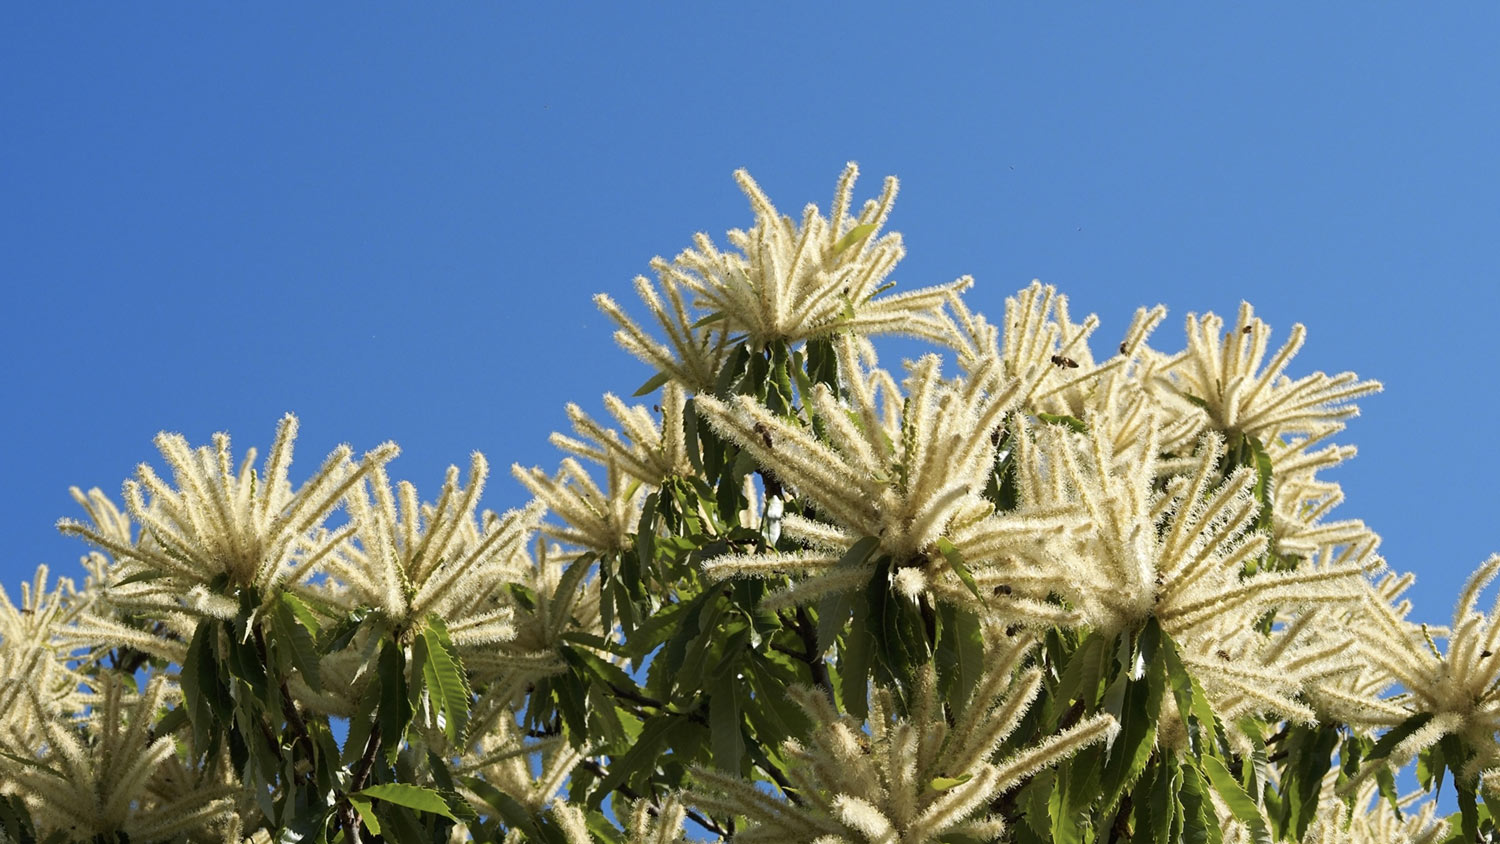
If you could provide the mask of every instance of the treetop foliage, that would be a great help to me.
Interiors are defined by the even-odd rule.
[[[387,472],[397,447],[337,448],[300,487],[289,480],[297,420],[286,416],[263,464],[220,434],[196,449],[174,433],[156,438],[168,475],[143,463],[117,503],[99,490],[73,491],[86,516],[59,525],[92,545],[81,581],[38,574],[14,602],[0,590],[0,841],[675,842],[707,837],[739,842],[1429,842],[1494,837],[1500,790],[1500,618],[1476,603],[1500,564],[1491,557],[1468,582],[1448,628],[1409,621],[1408,576],[1389,568],[1365,524],[1332,515],[1343,494],[1326,473],[1355,452],[1333,440],[1376,384],[1351,374],[1287,374],[1305,333],[1299,324],[1273,352],[1271,330],[1246,303],[1233,320],[1189,314],[1185,349],[1166,353],[1149,345],[1167,310],[1141,308],[1116,344],[1097,344],[1097,318],[1073,322],[1066,297],[1035,281],[1009,299],[997,324],[968,307],[969,279],[898,293],[887,280],[905,250],[888,223],[897,181],[856,210],[854,164],[839,179],[830,209],[783,216],[745,172],[736,173],[755,218],[722,249],[706,236],[635,284],[647,321],[600,294],[621,346],[654,371],[631,402],[607,394],[605,423],[570,404],[559,471],[513,467],[533,503],[502,515],[480,508],[489,465],[478,453],[429,500]],[[895,333],[918,338],[933,350],[893,371],[881,366],[875,341]],[[1398,795],[1393,772],[1415,761],[1421,792]],[[1459,813],[1439,819],[1433,797],[1451,779]]]

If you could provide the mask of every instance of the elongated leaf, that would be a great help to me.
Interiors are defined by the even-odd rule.
[[[982,629],[977,615],[967,609],[944,603],[938,606],[937,613],[940,626],[936,664],[939,675],[939,693],[947,700],[961,706],[968,703],[984,671],[984,645]]]
[[[463,667],[448,638],[440,619],[433,615],[414,646],[414,650],[424,647],[423,675],[430,698],[445,717],[444,732],[452,743],[459,744],[465,733],[469,717],[470,691]]]
[[[936,791],[946,791],[963,784],[972,779],[972,774],[966,773],[958,777],[936,776],[929,783],[929,787]]]
[[[1248,827],[1256,844],[1270,844],[1271,838],[1270,831],[1258,807],[1219,759],[1212,756],[1206,756],[1201,760],[1202,767],[1214,789],[1220,796],[1233,815]]]
[[[1183,762],[1179,768],[1181,787],[1179,793],[1180,813],[1182,820],[1181,837],[1183,841],[1195,844],[1222,844],[1222,830],[1207,791],[1208,786],[1198,768],[1190,762]]]
[[[370,800],[366,798],[354,795],[350,795],[348,799],[359,815],[361,820],[373,835],[381,835],[381,826],[377,815]]]
[[[1075,417],[1067,415],[1060,415],[1045,413],[1036,414],[1041,421],[1051,424],[1062,425],[1077,433],[1088,433],[1088,424]]]
[[[948,539],[940,537],[936,544],[940,552],[958,577],[971,592],[982,604],[986,603],[985,599],[978,588],[973,576],[965,564],[961,553]]]
[[[636,398],[651,393],[669,381],[671,377],[669,373],[663,372],[658,372],[641,385],[632,395]]]
[[[855,226],[842,236],[834,245],[831,254],[837,256],[868,236],[877,228],[875,223],[867,223]]]
[[[1057,710],[1051,717],[1055,719],[1074,700],[1080,701],[1087,707],[1092,707],[1098,698],[1098,688],[1110,661],[1110,653],[1113,648],[1114,638],[1097,631],[1090,634],[1070,656],[1059,681],[1053,704]]]
[[[741,727],[742,720],[737,688],[738,683],[732,672],[727,671],[720,674],[710,689],[709,716],[713,757],[714,764],[722,770],[734,774],[739,772],[744,750],[744,742]]]
[[[163,572],[148,569],[137,572],[110,585],[108,588],[115,588],[127,585],[143,582],[148,582],[170,576]]]
[[[316,628],[308,629],[303,620],[303,614],[310,615],[303,606],[304,613],[299,613],[293,596],[282,593],[275,604],[272,619],[272,628],[275,634],[274,645],[279,655],[283,654],[300,673],[307,685],[315,691],[321,690],[320,660],[314,637]]]
[[[1115,681],[1124,684],[1124,697],[1121,712],[1116,716],[1122,728],[1111,747],[1101,779],[1104,813],[1111,813],[1122,795],[1132,788],[1144,769],[1155,743],[1156,729],[1155,719],[1159,711],[1162,694],[1162,684],[1159,671],[1152,670],[1140,680],[1128,680],[1123,676]]]
[[[635,745],[621,757],[613,758],[610,765],[608,775],[602,778],[590,796],[589,807],[597,810],[605,797],[627,781],[633,773],[648,765],[654,768],[657,761],[661,756],[673,731],[686,723],[683,719],[664,716],[649,719],[643,727]]]
[[[407,727],[410,723],[414,711],[410,704],[405,673],[405,659],[402,649],[396,642],[387,641],[381,649],[378,662],[378,675],[380,682],[380,705],[378,721],[381,733],[381,741],[388,759],[394,759],[401,747]]]
[[[456,821],[458,819],[451,811],[441,794],[434,789],[399,783],[391,783],[371,786],[350,795],[351,798],[376,799],[423,812],[440,815]]]
[[[1175,644],[1170,637],[1164,634],[1159,647],[1167,672],[1167,681],[1173,692],[1181,718],[1189,738],[1189,748],[1193,753],[1212,751],[1212,741],[1203,742],[1203,731],[1211,739],[1215,732],[1217,722],[1205,695],[1197,680],[1191,676],[1182,660]]]
[[[819,604],[819,617],[817,635],[818,654],[826,654],[847,622],[856,599],[852,593],[844,592],[825,597]],[[836,564],[835,568],[852,568],[864,565],[879,544],[878,537],[863,537],[852,545]]]
[[[1367,758],[1368,761],[1375,761],[1387,758],[1398,743],[1424,726],[1432,719],[1433,714],[1424,712],[1411,716],[1401,723],[1393,727],[1380,737]]]
[[[552,839],[544,833],[534,816],[521,804],[512,797],[502,792],[493,785],[475,776],[467,776],[460,778],[468,788],[483,801],[495,808],[506,825],[525,834],[524,840],[544,842]]]

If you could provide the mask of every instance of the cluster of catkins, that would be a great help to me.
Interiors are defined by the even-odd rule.
[[[899,234],[883,231],[897,189],[894,179],[858,211],[851,206],[856,167],[841,176],[828,215],[809,205],[799,219],[781,215],[745,172],[736,174],[756,217],[723,251],[706,235],[635,287],[656,325],[647,329],[604,294],[596,302],[618,325],[617,342],[657,372],[655,409],[604,397],[620,431],[569,405],[574,434],[552,439],[568,456],[557,474],[514,467],[534,503],[503,515],[477,509],[488,466],[477,453],[465,481],[454,468],[434,504],[387,476],[391,444],[357,457],[342,447],[300,488],[288,481],[296,419],[284,419],[263,468],[232,456],[227,435],[196,450],[177,434],[157,438],[172,479],[144,467],[124,488],[124,509],[98,491],[75,493],[90,519],[61,525],[95,545],[83,587],[38,575],[17,604],[0,595],[0,793],[21,796],[41,827],[83,837],[124,830],[134,840],[262,840],[263,796],[247,791],[225,758],[187,759],[157,720],[182,699],[177,677],[198,624],[243,614],[231,590],[253,590],[270,613],[282,592],[325,621],[364,607],[398,631],[441,617],[475,695],[465,742],[433,724],[421,740],[533,812],[550,813],[571,844],[594,840],[581,809],[557,798],[589,753],[557,737],[529,738],[516,719],[535,683],[566,668],[557,650],[570,632],[619,637],[599,605],[598,562],[634,548],[646,498],[672,479],[694,476],[692,430],[700,425],[750,455],[743,509],[731,517],[767,541],[701,561],[706,581],[766,580],[765,612],[791,611],[865,593],[879,557],[900,600],[965,608],[982,623],[986,666],[965,707],[944,709],[926,668],[898,703],[877,686],[865,720],[852,718],[814,687],[788,690],[814,727],[782,749],[798,801],[720,770],[698,769],[691,790],[615,812],[629,841],[684,841],[684,818],[697,812],[744,818],[733,840],[918,842],[1004,836],[1004,823],[987,808],[1009,788],[1086,746],[1112,740],[1120,727],[1107,713],[1086,718],[1032,748],[995,752],[1025,715],[1044,677],[1030,656],[1047,630],[1131,632],[1151,622],[1170,638],[1232,744],[1242,717],[1341,725],[1373,735],[1428,714],[1388,755],[1398,765],[1450,735],[1479,750],[1461,773],[1480,784],[1500,762],[1499,624],[1474,606],[1500,556],[1474,574],[1447,629],[1407,622],[1409,577],[1388,571],[1365,524],[1331,516],[1343,493],[1325,474],[1355,451],[1332,440],[1376,383],[1348,374],[1287,375],[1305,334],[1299,324],[1274,352],[1271,329],[1245,304],[1233,320],[1189,314],[1186,349],[1168,353],[1147,345],[1166,309],[1140,309],[1120,340],[1100,348],[1093,315],[1075,324],[1065,297],[1036,282],[1009,299],[997,325],[965,304],[971,280],[893,293],[886,280],[903,253]],[[1307,840],[1429,840],[1445,832],[1431,808],[1403,813],[1373,795],[1374,762],[1327,793]],[[373,652],[354,645],[321,658],[316,684],[299,671],[288,691],[304,710],[349,719],[369,690]],[[799,361],[776,403],[753,389],[725,390],[722,375],[740,357],[774,353]],[[894,333],[930,343],[934,351],[891,371],[880,367],[873,338]],[[1189,743],[1171,695],[1164,697],[1154,742],[1169,751]],[[107,653],[140,653],[148,682],[99,668]],[[1214,807],[1233,836],[1254,828],[1219,804]],[[1008,471],[1008,506],[996,507],[997,465]],[[814,345],[834,379],[808,379]],[[496,811],[481,793],[465,792],[480,814]]]

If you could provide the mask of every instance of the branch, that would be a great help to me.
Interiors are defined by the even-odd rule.
[[[372,728],[363,753],[352,774],[349,792],[357,792],[363,789],[373,768],[381,743],[379,728]],[[344,831],[346,844],[362,844],[360,832],[360,819],[357,811],[348,799],[346,793],[339,793],[338,820]]]
[[[828,670],[822,655],[818,650],[816,629],[804,606],[797,606],[796,611],[796,623],[794,627],[803,644],[805,652],[800,658],[808,667],[814,684],[826,692],[830,700],[837,700]]]
[[[699,814],[691,809],[684,807],[686,816],[710,832],[721,837],[726,835],[726,830],[710,819]],[[579,765],[601,781],[608,776],[608,771],[596,762],[590,759],[584,759]],[[613,790],[632,800],[640,800],[643,796],[627,785],[622,784]]]

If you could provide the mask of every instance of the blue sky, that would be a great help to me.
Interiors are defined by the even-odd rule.
[[[751,219],[730,172],[746,166],[785,211],[827,201],[845,160],[862,164],[862,200],[890,173],[903,183],[892,221],[910,251],[895,277],[904,290],[974,274],[973,306],[997,318],[1006,296],[1038,277],[1103,319],[1099,348],[1112,347],[1137,304],[1170,308],[1157,347],[1179,348],[1188,311],[1230,313],[1246,298],[1278,332],[1303,321],[1310,338],[1291,373],[1351,370],[1386,383],[1344,435],[1361,453],[1338,473],[1348,498],[1340,513],[1372,524],[1393,567],[1418,572],[1416,617],[1444,624],[1463,577],[1499,547],[1494,340],[1500,285],[1500,63],[1497,4],[1078,4],[951,5],[917,15],[876,4],[445,4],[435,7],[329,4],[9,4],[0,14],[0,323],[4,558],[0,576],[11,591],[41,562],[71,574],[84,546],[54,535],[55,519],[77,514],[66,488],[100,486],[114,495],[163,428],[200,443],[220,429],[264,451],[283,412],[300,415],[302,477],[339,441],[362,451],[390,438],[405,448],[391,470],[433,495],[446,467],[481,449],[496,467],[485,501],[496,510],[522,503],[508,464],[555,466],[547,440],[571,399],[595,411],[605,390],[628,394],[650,373],[616,349],[590,297],[602,291],[632,302],[631,281],[654,255],[674,256],[697,230],[716,236]]]

